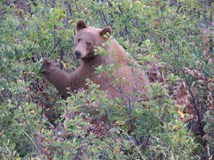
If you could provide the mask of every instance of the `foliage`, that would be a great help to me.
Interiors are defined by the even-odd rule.
[[[122,1],[114,0],[95,1],[87,0],[83,1],[65,0],[57,1],[53,0],[15,1],[6,0],[0,3],[0,52],[0,150],[2,159],[13,159],[17,158],[32,159],[153,159],[194,159],[199,156],[205,159],[210,159],[214,156],[213,135],[213,115],[214,103],[213,99],[214,81],[214,55],[212,46],[214,41],[212,15],[213,2],[207,1],[142,0],[131,1],[127,0]],[[60,99],[53,87],[44,82],[39,73],[43,58],[48,57],[54,60],[59,60],[61,69],[72,70],[78,66],[78,62],[72,60],[73,38],[75,33],[76,21],[80,18],[92,26],[101,27],[108,25],[113,28],[113,35],[120,43],[141,65],[142,69],[146,71],[151,83],[148,102],[138,99],[130,104],[124,98],[108,99],[105,93],[98,90],[98,86],[88,81],[89,89],[72,95],[66,100]],[[102,67],[97,69],[100,73]],[[136,97],[139,93],[133,93]]]

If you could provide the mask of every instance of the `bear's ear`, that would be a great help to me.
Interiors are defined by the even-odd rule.
[[[84,21],[80,19],[80,20],[77,21],[77,31],[78,31],[87,27],[87,26]]]
[[[112,33],[112,30],[110,26],[106,26],[108,27],[103,28],[101,32],[100,31],[100,36],[103,36],[105,38],[109,38]]]

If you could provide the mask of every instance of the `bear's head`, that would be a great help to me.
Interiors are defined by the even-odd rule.
[[[95,53],[96,49],[104,43],[109,40],[111,33],[112,35],[112,31],[111,27],[108,26],[102,29],[93,27],[87,26],[83,20],[78,20],[77,25],[77,31],[74,40],[75,46],[74,55],[75,55],[77,59],[84,59],[91,58],[95,56],[96,56]]]

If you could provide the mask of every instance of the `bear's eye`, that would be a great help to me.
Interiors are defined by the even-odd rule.
[[[87,42],[87,46],[89,47],[93,45],[92,44],[91,42]]]
[[[79,43],[81,41],[80,37],[77,41]]]

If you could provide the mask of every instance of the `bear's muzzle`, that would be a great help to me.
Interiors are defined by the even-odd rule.
[[[80,59],[82,54],[81,51],[77,50],[74,51],[74,55],[75,55],[77,59]]]

